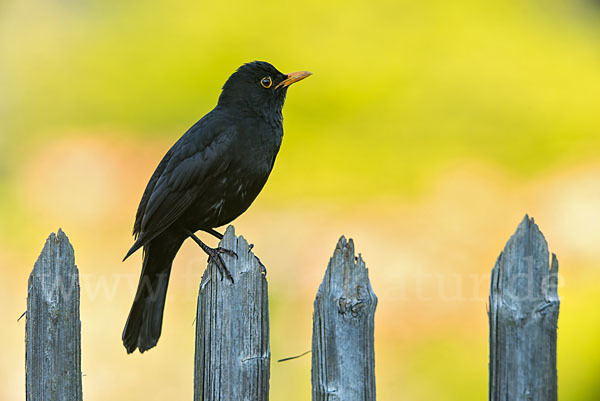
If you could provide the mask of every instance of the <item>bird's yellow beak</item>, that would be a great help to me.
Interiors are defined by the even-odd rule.
[[[286,87],[294,83],[304,79],[311,75],[312,75],[312,73],[307,71],[297,71],[299,72],[295,72],[287,74],[287,78],[276,86],[275,89],[277,89],[280,87]]]

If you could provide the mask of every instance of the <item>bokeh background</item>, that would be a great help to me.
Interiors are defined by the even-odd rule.
[[[3,0],[0,4],[0,312],[0,400],[24,400],[24,320],[16,321],[26,307],[27,278],[48,234],[62,227],[73,243],[81,276],[84,397],[87,401],[191,399],[192,393],[194,319],[196,292],[207,257],[192,243],[186,243],[175,261],[159,347],[143,355],[126,356],[120,338],[139,273],[141,255],[120,262],[132,242],[130,234],[138,199],[158,161],[179,135],[214,106],[223,81],[242,63],[256,59],[269,61],[285,72],[308,69],[315,75],[290,89],[285,107],[285,139],[269,183],[249,211],[235,222],[237,231],[250,240],[269,271],[272,355],[271,400],[308,400],[310,396],[310,356],[279,364],[274,361],[310,349],[312,303],[328,260],[341,233],[353,237],[369,268],[373,287],[379,298],[375,332],[377,388],[379,400],[481,400],[487,398],[488,336],[486,308],[490,271],[497,256],[526,212],[535,217],[560,262],[561,304],[558,338],[558,386],[561,400],[598,400],[600,364],[600,270],[600,2],[588,0],[508,1],[341,1],[263,2]]]

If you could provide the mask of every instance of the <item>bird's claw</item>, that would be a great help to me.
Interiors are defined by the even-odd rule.
[[[235,257],[237,260],[238,256],[237,253],[232,250],[220,247],[214,249],[220,254],[226,254]]]
[[[255,257],[259,264],[260,270],[262,275],[266,276],[267,275],[267,271],[265,266],[257,256],[255,256]]]
[[[209,255],[209,262],[213,262],[217,268],[221,281],[225,276],[233,285],[234,281],[232,276],[226,266],[220,254],[226,254],[237,257],[237,254],[233,251],[223,248],[219,247],[214,249],[208,248],[211,249],[207,252]]]

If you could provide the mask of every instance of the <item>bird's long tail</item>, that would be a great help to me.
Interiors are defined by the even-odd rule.
[[[167,289],[173,260],[186,237],[185,235],[168,230],[154,239],[144,246],[144,253],[143,266],[136,294],[122,336],[123,343],[128,353],[132,353],[137,348],[143,352],[155,346],[160,336]]]

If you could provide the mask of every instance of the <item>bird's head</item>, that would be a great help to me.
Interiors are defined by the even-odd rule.
[[[301,71],[288,74],[284,74],[279,71],[272,65],[266,62],[260,61],[255,61],[243,65],[236,70],[229,78],[224,85],[218,103],[222,106],[228,106],[248,108],[261,114],[280,113],[284,103],[288,87],[293,83],[301,80],[311,75],[311,73],[306,71]]]

